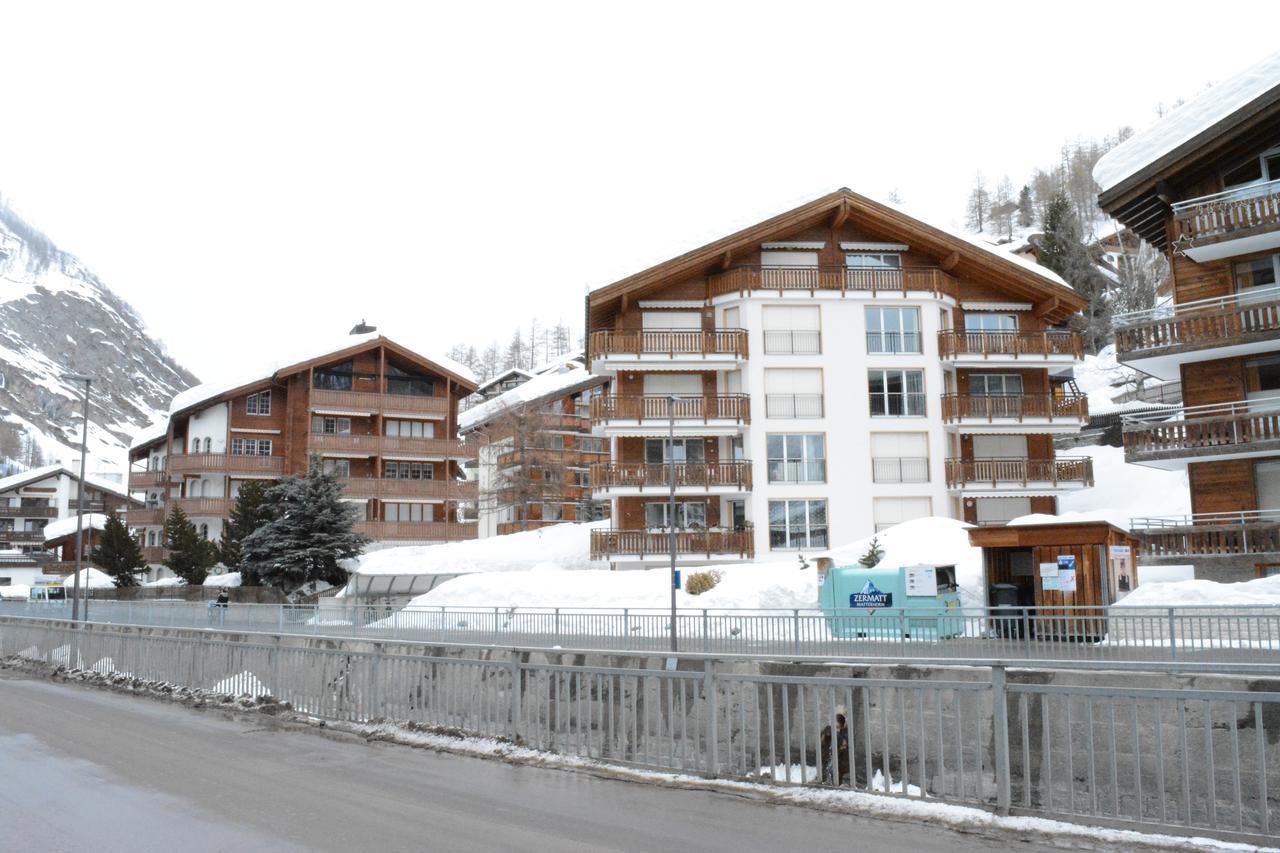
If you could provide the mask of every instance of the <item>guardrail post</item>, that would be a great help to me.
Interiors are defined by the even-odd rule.
[[[278,619],[278,624],[277,626],[278,634],[284,634],[284,629],[283,618],[285,605],[278,605],[277,609]]]
[[[204,655],[205,651],[206,635],[205,630],[197,631],[197,637],[195,646],[193,652],[191,689],[199,689],[203,680],[204,672]]]
[[[274,643],[270,655],[271,674],[270,695],[278,701],[283,701],[280,681],[282,668],[281,659],[282,636],[278,633],[274,638]]]
[[[373,654],[369,674],[368,694],[369,698],[368,721],[387,716],[382,712],[384,700],[381,677],[383,645],[380,641],[373,645]]]
[[[1171,660],[1177,660],[1176,645],[1176,638],[1175,627],[1176,623],[1175,616],[1175,610],[1171,606],[1168,610],[1168,627],[1170,655]]]
[[[997,814],[1008,816],[1011,802],[1009,729],[1006,680],[1006,674],[1004,666],[992,666],[991,675],[993,718],[993,734],[995,758],[995,774],[997,793]]]
[[[797,656],[801,654],[801,645],[800,618],[798,609],[793,609],[793,632],[794,652]]]
[[[511,684],[510,691],[510,735],[513,743],[519,743],[520,737],[520,726],[522,702],[521,679],[521,667],[518,652],[514,648],[510,652],[510,659],[509,663]]]
[[[560,618],[560,608],[556,607],[554,610],[554,631],[558,644],[561,639],[560,633],[561,631]]]
[[[707,659],[704,663],[704,698],[707,710],[706,745],[707,763],[707,775],[713,777],[718,774],[718,700],[713,661]]]
[[[702,612],[703,638],[703,651],[705,652],[709,651],[710,640],[709,631],[709,618],[707,609],[703,609]]]
[[[494,606],[493,621],[493,641],[496,645],[500,631],[500,621],[499,608]]]
[[[1030,628],[1030,621],[1028,608],[1024,607],[1022,610],[1022,630],[1027,657],[1030,658],[1034,657],[1032,646],[1032,638]]]

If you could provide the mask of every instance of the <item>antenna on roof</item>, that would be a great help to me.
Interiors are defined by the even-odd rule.
[[[351,335],[358,335],[371,333],[377,331],[377,326],[372,326],[367,324],[366,320],[362,318],[360,322],[351,329],[349,333]]]

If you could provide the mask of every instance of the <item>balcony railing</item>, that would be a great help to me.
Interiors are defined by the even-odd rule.
[[[338,434],[310,434],[308,438],[309,451],[320,453],[360,453],[371,457],[396,454],[456,459],[476,459],[476,447],[456,439],[441,438]]]
[[[238,474],[262,477],[279,477],[284,475],[285,456],[246,455],[218,453],[171,454],[168,458],[169,472],[175,475],[194,474]]]
[[[658,558],[670,553],[671,537],[668,531],[634,530],[592,530],[591,535],[591,559],[606,560],[613,557]],[[745,560],[754,556],[754,536],[751,529],[743,530],[677,530],[675,534],[677,556],[712,556],[734,555]]]
[[[959,288],[955,278],[937,268],[873,269],[854,269],[843,267],[789,267],[745,265],[711,276],[708,280],[708,297],[734,293],[744,294],[754,291],[791,291],[855,293],[892,293],[904,295],[910,292],[924,292],[958,298]]]
[[[497,457],[496,464],[501,467],[530,465],[548,468],[565,467],[588,467],[608,457],[607,450],[586,450],[575,448],[519,448],[502,454]]]
[[[919,332],[901,332],[868,330],[866,334],[866,345],[868,354],[922,354],[922,337]]]
[[[673,399],[666,395],[622,396],[597,397],[591,401],[591,415],[594,422],[612,420],[662,420],[691,421],[732,420],[742,423],[749,423],[750,399],[748,395],[739,394],[698,397],[677,396]]]
[[[128,477],[128,486],[130,490],[136,490],[160,487],[168,484],[170,476],[167,470],[130,470]]]
[[[766,394],[766,417],[771,418],[815,419],[824,417],[824,399],[822,394]]]
[[[1147,354],[1164,350],[1191,350],[1233,345],[1268,339],[1280,333],[1280,286],[1248,289],[1234,294],[1117,315],[1113,318],[1118,355]]]
[[[1280,396],[1197,406],[1170,406],[1147,412],[1121,416],[1125,453],[1130,461],[1139,461],[1145,458],[1172,458],[1184,453],[1190,456],[1206,456],[1215,454],[1255,450],[1259,452],[1280,451]]]
[[[359,414],[396,414],[415,415],[442,418],[447,416],[449,409],[447,398],[442,396],[426,396],[355,391],[345,391],[326,389],[311,389],[310,394],[310,406],[312,410],[332,410],[337,412]]]
[[[1085,487],[1094,485],[1092,459],[1088,457],[1066,457],[1043,460],[1012,458],[995,458],[966,460],[954,458],[946,460],[946,473],[947,485],[952,488],[983,485],[998,486],[1050,484],[1055,487],[1060,484],[1080,485]]]
[[[950,330],[940,332],[938,336],[939,356],[943,359],[952,359],[967,356],[986,358],[993,355],[1023,357],[1032,360],[1037,357],[1046,359],[1052,356],[1064,356],[1079,360],[1084,357],[1083,338],[1078,332],[1054,330],[1030,331],[970,331]]]
[[[126,512],[125,520],[128,525],[136,527],[145,526],[158,526],[163,525],[167,516],[167,510],[163,508],[131,508]]]
[[[1071,394],[1059,395],[1049,394],[996,396],[945,394],[942,398],[944,422],[1012,420],[1016,421],[1037,420],[1047,420],[1051,422],[1083,422],[1088,416],[1087,396]]]
[[[872,457],[873,472],[873,482],[884,483],[924,483],[929,481],[929,461],[927,457]]]
[[[460,541],[476,539],[478,535],[478,527],[477,523],[453,522],[411,522],[366,521],[355,524],[356,530],[376,541]]]
[[[0,518],[57,518],[58,511],[56,507],[44,506],[35,506],[19,507],[5,506],[0,508]]]
[[[157,546],[145,546],[141,548],[144,561],[149,564],[157,564],[162,563],[167,558],[168,554],[167,549]]]
[[[729,356],[745,360],[748,354],[747,331],[740,329],[717,329],[713,331],[690,329],[647,329],[643,330],[603,331],[591,333],[590,348],[594,356],[621,355],[640,357],[649,356]]]
[[[5,530],[0,532],[0,542],[19,543],[42,543],[46,540],[43,531],[38,530],[34,531],[22,530]]]
[[[1280,509],[1141,518],[1131,518],[1131,530],[1138,537],[1142,555],[1152,557],[1206,557],[1280,553]]]
[[[822,347],[821,331],[817,330],[765,330],[763,334],[764,338],[764,353],[771,355],[821,355]]]
[[[475,481],[437,479],[360,478],[341,478],[345,497],[357,499],[376,499],[393,501],[397,499],[428,499],[473,501],[477,499],[478,487]]]
[[[1174,228],[1179,244],[1193,247],[1251,235],[1256,233],[1280,229],[1280,179],[1187,200],[1173,205]]]
[[[752,486],[751,462],[743,461],[729,462],[677,463],[673,466],[663,463],[613,463],[592,465],[591,480],[592,488],[598,490],[620,487],[662,491],[670,488],[672,467],[674,467],[676,488],[708,489],[726,487],[742,491],[750,490]]]
[[[173,503],[180,507],[187,516],[212,517],[227,517],[234,503],[232,499],[216,497],[184,497],[174,499]]]

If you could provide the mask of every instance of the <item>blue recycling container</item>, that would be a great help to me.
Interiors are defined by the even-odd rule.
[[[905,566],[893,568],[853,566],[830,567],[823,578],[820,589],[820,603],[832,635],[841,638],[900,639],[918,639],[933,640],[962,636],[964,627],[954,566]]]

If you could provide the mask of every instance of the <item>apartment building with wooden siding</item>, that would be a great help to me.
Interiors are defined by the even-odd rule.
[[[203,535],[216,541],[241,485],[248,480],[277,480],[291,474],[305,474],[312,455],[344,483],[345,499],[361,507],[360,530],[378,543],[417,544],[475,538],[476,523],[461,520],[458,507],[476,502],[476,487],[461,480],[461,467],[475,452],[457,437],[458,401],[477,388],[469,370],[444,359],[429,359],[377,333],[365,333],[232,386],[199,386],[175,397],[167,419],[135,439],[130,450],[129,489],[143,496],[144,508],[130,511],[128,519],[152,563],[162,559],[163,523],[171,507],[180,506]]]
[[[1053,273],[1001,250],[929,225],[888,206],[843,189],[588,294],[588,358],[592,371],[610,377],[609,394],[592,401],[592,423],[609,444],[610,460],[592,469],[593,492],[612,506],[613,529],[594,533],[594,556],[621,565],[664,561],[674,522],[680,561],[690,563],[781,556],[843,544],[912,517],[945,514],[977,523],[997,523],[1032,512],[1054,513],[1058,493],[1092,485],[1090,460],[1056,456],[1053,436],[1079,430],[1087,416],[1086,401],[1063,378],[1083,356],[1080,336],[1065,325],[1085,302]],[[670,463],[675,458],[676,519],[667,519]]]
[[[57,464],[42,467],[0,478],[0,549],[8,551],[41,552],[45,550],[45,526],[52,521],[76,517],[79,502],[80,480],[78,473],[67,466]],[[125,486],[87,474],[83,506],[85,513],[123,514],[137,502],[131,501]]]
[[[1199,575],[1232,580],[1280,570],[1280,56],[1279,52],[1241,74],[1215,86],[1101,158],[1095,170],[1102,208],[1169,256],[1173,285],[1172,303],[1114,318],[1118,359],[1160,380],[1181,380],[1183,404],[1125,417],[1123,431],[1127,462],[1187,471],[1191,495],[1191,516],[1134,519],[1145,561],[1195,563]]]

